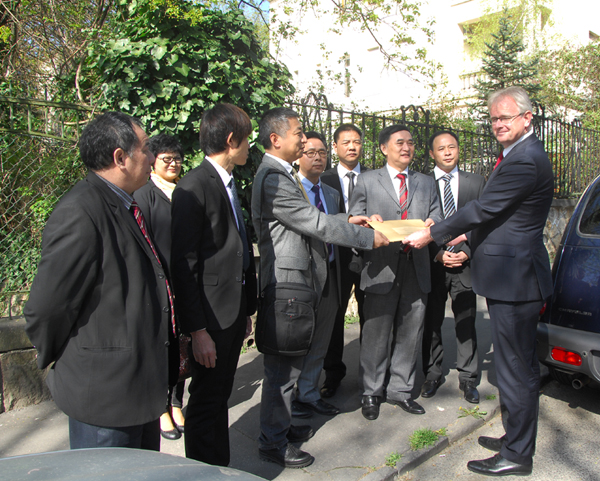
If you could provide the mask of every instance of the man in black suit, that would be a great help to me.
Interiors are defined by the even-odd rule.
[[[455,321],[457,352],[457,368],[459,372],[459,386],[468,402],[479,403],[479,394],[476,387],[478,375],[477,338],[475,329],[476,307],[476,296],[471,287],[470,264],[471,251],[468,243],[464,242],[454,247],[442,247],[431,264],[431,286],[426,309],[422,349],[423,368],[426,378],[420,394],[425,398],[433,397],[443,380],[442,375],[443,347],[441,329],[445,316],[446,299],[450,293]],[[429,138],[430,155],[436,164],[431,175],[435,178],[443,210],[444,218],[448,218],[463,207],[466,203],[479,197],[485,184],[484,178],[479,175],[458,170],[459,154],[459,139],[452,131],[438,131]]]
[[[185,423],[186,457],[215,465],[228,466],[230,459],[228,424],[228,400],[232,389],[239,356],[245,336],[250,334],[252,327],[250,316],[256,310],[256,282],[253,256],[242,214],[232,173],[234,166],[246,164],[249,148],[248,137],[252,131],[251,121],[243,110],[228,104],[218,104],[203,114],[200,130],[200,146],[206,156],[202,163],[182,178],[173,193],[172,216],[172,266],[180,323],[184,332],[191,334],[194,358]]]
[[[25,310],[27,333],[38,351],[37,363],[40,368],[51,366],[47,379],[54,401],[69,416],[70,448],[113,447],[132,447],[158,450],[160,446],[159,417],[164,411],[168,374],[167,347],[174,327],[171,295],[163,263],[156,254],[151,238],[143,234],[143,218],[131,194],[146,183],[154,157],[148,147],[148,139],[138,120],[118,112],[108,112],[95,118],[83,131],[80,141],[80,155],[90,173],[60,200],[49,219],[44,230],[42,255]]]
[[[352,289],[354,286],[354,293],[358,306],[358,311],[361,327],[364,321],[363,310],[364,293],[360,288],[360,273],[349,270],[349,265],[352,258],[352,249],[339,247],[340,254],[339,265],[341,272],[341,301],[336,316],[330,342],[324,363],[326,377],[320,392],[323,398],[333,397],[346,373],[346,367],[343,361],[344,337],[344,320]],[[340,206],[340,212],[348,212],[350,198],[358,177],[362,172],[369,170],[359,163],[362,153],[362,147],[363,135],[361,130],[353,124],[346,123],[339,126],[334,133],[333,149],[340,161],[337,166],[328,170],[321,175],[321,181],[338,191],[343,202]]]
[[[510,87],[490,94],[488,103],[494,135],[504,148],[480,198],[469,203],[454,215],[442,222],[407,237],[404,242],[416,248],[421,248],[433,240],[440,246],[458,237],[454,242],[467,238],[460,233],[470,232],[473,288],[476,293],[486,297],[491,324],[496,370],[505,435],[499,439],[480,436],[479,444],[499,453],[488,459],[469,462],[467,466],[472,471],[487,475],[531,474],[537,427],[539,399],[539,365],[536,354],[536,333],[539,311],[553,290],[548,255],[543,243],[543,232],[553,195],[553,174],[550,162],[542,144],[533,133],[531,103],[524,88]]]

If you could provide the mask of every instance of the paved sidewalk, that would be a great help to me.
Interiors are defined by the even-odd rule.
[[[398,473],[412,469],[450,444],[472,432],[483,425],[484,421],[470,416],[459,418],[459,407],[470,409],[476,406],[466,403],[458,389],[458,377],[455,369],[449,370],[455,363],[454,320],[447,317],[443,327],[445,350],[444,368],[447,378],[434,398],[418,400],[426,410],[425,416],[409,415],[397,407],[387,404],[382,405],[380,417],[374,421],[365,420],[361,413],[357,378],[359,335],[358,323],[346,329],[346,346],[344,358],[348,368],[348,373],[335,397],[328,401],[340,408],[342,413],[333,418],[317,415],[307,420],[294,420],[295,424],[311,424],[316,432],[315,436],[300,447],[316,457],[315,464],[303,469],[284,469],[274,464],[262,461],[258,457],[256,440],[259,434],[259,406],[263,373],[262,356],[254,349],[241,356],[233,393],[230,401],[231,467],[252,473],[270,480],[292,481],[309,479],[351,481],[360,479],[369,481],[393,479]],[[0,414],[0,457],[64,449],[68,449],[67,419],[51,401],[27,409]],[[479,389],[482,400],[478,407],[487,413],[485,419],[491,419],[498,411],[497,391],[492,357],[488,315],[484,300],[480,298],[477,322],[481,378]],[[419,428],[447,429],[447,436],[441,438],[434,448],[414,452],[410,451],[408,440],[412,432]],[[183,440],[169,441],[162,439],[161,452],[184,456]],[[396,452],[402,455],[395,469],[386,465],[386,457]],[[419,361],[414,397],[418,396],[420,387],[424,380]],[[447,316],[452,315],[447,307]]]

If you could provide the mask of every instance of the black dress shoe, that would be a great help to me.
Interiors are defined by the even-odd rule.
[[[323,385],[320,390],[320,394],[322,398],[329,398],[333,397],[336,393],[340,385],[340,381],[329,381],[326,379]]]
[[[181,425],[175,424],[175,428],[181,433],[184,433],[185,430],[184,425]]]
[[[305,407],[300,405],[296,400],[292,401],[291,412],[292,417],[301,418],[309,418],[313,416],[313,412]]]
[[[477,389],[474,382],[465,382],[459,384],[459,388],[464,392],[464,397],[467,402],[475,404],[479,403],[480,397]]]
[[[313,412],[324,415],[333,416],[339,414],[340,410],[336,407],[320,399],[312,402],[303,402],[296,400],[292,402],[294,403],[299,411],[307,412]]]
[[[300,426],[291,425],[289,429],[287,434],[287,438],[289,442],[304,442],[308,440],[314,436],[314,431],[310,425],[298,425]]]
[[[401,401],[389,399],[386,401],[391,404],[399,406],[405,411],[411,414],[425,414],[424,408],[412,399],[400,400]]]
[[[261,459],[275,463],[286,468],[302,468],[311,465],[314,461],[314,457],[307,453],[297,448],[292,444],[289,443],[279,449],[273,449],[267,450],[263,449],[259,449],[259,456]]]
[[[433,397],[436,393],[439,387],[442,383],[441,380],[426,380],[421,389],[421,396],[424,398],[429,398]]]
[[[162,437],[169,440],[175,440],[180,439],[182,435],[180,431],[176,428],[168,431],[165,431],[161,430],[160,432]]]
[[[380,398],[377,396],[364,395],[361,402],[362,406],[362,415],[368,420],[374,420],[378,418],[380,410]]]
[[[494,476],[517,475],[521,475],[526,476],[532,474],[532,464],[520,464],[512,462],[504,458],[499,454],[497,454],[492,457],[487,459],[473,461],[469,461],[467,464],[468,469],[473,472],[484,475]]]
[[[478,443],[485,448],[492,451],[498,452],[500,451],[504,441],[504,436],[500,438],[496,438],[484,436],[480,436],[478,439]]]

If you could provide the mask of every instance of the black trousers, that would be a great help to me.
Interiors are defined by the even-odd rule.
[[[439,263],[434,263],[432,267],[432,288],[428,297],[422,345],[422,361],[424,374],[429,381],[440,380],[442,376],[443,347],[441,330],[445,315],[446,302],[449,294],[452,300],[452,310],[454,315],[457,352],[457,369],[459,373],[459,382],[476,381],[478,376],[478,366],[477,339],[475,327],[476,315],[476,295],[470,287],[465,287],[461,281],[458,273],[448,271]]]
[[[323,367],[326,373],[326,383],[337,384],[346,376],[346,366],[343,361],[344,339],[344,327],[345,315],[353,285],[355,288],[355,297],[357,301],[361,329],[364,322],[363,308],[364,292],[359,288],[360,282],[360,274],[351,271],[342,265],[341,268],[341,302],[335,317],[332,333],[327,353],[325,357]]]
[[[538,420],[540,371],[536,351],[536,337],[539,312],[543,305],[543,300],[528,302],[506,302],[487,299],[488,310],[491,322],[491,329],[495,364],[503,423],[506,433],[505,440],[500,454],[510,461],[522,464],[530,464],[534,454]]]
[[[78,421],[73,418],[69,417],[69,426],[70,448],[75,449],[110,447],[121,447],[159,451],[160,449],[160,425],[158,419],[145,424],[125,427],[103,427],[92,425]]]
[[[245,303],[243,304],[237,319],[231,327],[223,330],[207,330],[216,345],[217,360],[214,368],[207,368],[192,360],[192,375],[189,387],[189,397],[186,414],[184,439],[185,441],[186,457],[214,465],[228,466],[230,459],[230,452],[228,426],[228,400],[231,394],[236,370],[245,334],[246,326]]]

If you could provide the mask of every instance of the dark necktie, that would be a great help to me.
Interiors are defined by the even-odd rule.
[[[495,170],[503,159],[503,152],[500,153],[502,154],[500,154],[494,167],[493,170]]]
[[[143,235],[150,247],[160,267],[162,267],[162,264],[151,238],[148,234],[145,224],[145,220],[141,210],[135,200],[131,204],[131,208],[134,214],[135,219]],[[165,274],[165,280],[167,292],[169,300],[173,333],[176,334],[175,314],[174,307],[173,297],[169,281]]]
[[[241,207],[239,201],[235,184],[233,177],[232,177],[229,184],[229,187],[232,193],[233,201],[233,206],[237,218],[238,230],[242,241],[243,247],[243,268],[244,272],[248,269],[249,265],[249,249]]]
[[[406,174],[402,173],[398,173],[397,177],[400,181],[399,196],[399,203],[401,211],[401,219],[406,221],[407,217],[407,206],[408,192],[406,184]]]
[[[321,197],[320,192],[320,186],[317,184],[311,188],[312,193],[313,191],[315,195],[315,207],[317,207],[321,212],[326,213],[325,210]],[[325,244],[327,245],[327,250],[330,258],[333,251],[333,246],[330,244]]]
[[[348,204],[349,206],[355,185],[355,181],[356,173],[352,171],[351,171],[346,174],[346,176],[348,179],[348,190],[347,194]]]
[[[445,219],[456,213],[456,208],[454,198],[452,193],[451,186],[450,182],[453,177],[452,174],[446,174],[441,178],[445,182],[444,189],[444,197],[443,201],[444,213]],[[451,252],[455,251],[453,246],[447,246],[446,250]]]

